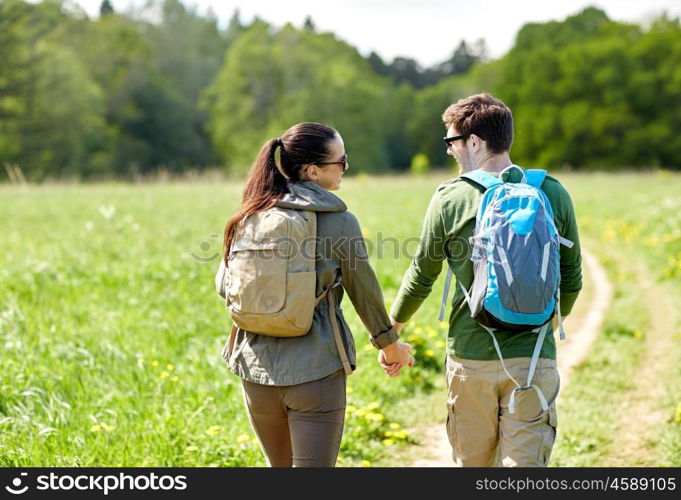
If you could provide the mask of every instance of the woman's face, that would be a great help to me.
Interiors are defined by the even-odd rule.
[[[305,170],[302,177],[305,180],[315,182],[325,189],[332,191],[340,189],[341,182],[347,163],[347,157],[345,153],[344,143],[340,135],[336,134],[335,138],[328,144],[329,156],[327,160],[308,166]]]

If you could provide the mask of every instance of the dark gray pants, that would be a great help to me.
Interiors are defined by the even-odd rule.
[[[244,398],[249,417],[269,465],[275,467],[331,467],[335,466],[343,431],[346,401],[346,375],[340,370],[324,378],[306,383],[289,386],[270,386],[253,383],[242,379]]]

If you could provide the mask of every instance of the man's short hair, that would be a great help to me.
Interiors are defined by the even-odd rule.
[[[474,133],[486,142],[488,150],[495,154],[499,154],[510,150],[513,140],[513,120],[511,110],[500,100],[487,93],[481,93],[462,99],[448,107],[441,116],[446,127],[454,126],[459,134],[466,135]]]

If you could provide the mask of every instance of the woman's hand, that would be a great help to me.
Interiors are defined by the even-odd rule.
[[[412,347],[411,345],[398,341],[387,346],[378,353],[378,362],[383,368],[386,374],[391,377],[398,376],[403,366],[413,367],[414,359],[411,355]]]

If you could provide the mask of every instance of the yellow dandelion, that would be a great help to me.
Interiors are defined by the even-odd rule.
[[[159,362],[157,360],[153,360],[155,361],[151,361],[153,362],[151,363],[153,367],[155,367],[159,366]]]
[[[658,245],[658,238],[654,236],[650,237],[649,237],[644,240],[644,245],[648,246],[649,247],[654,247]]]
[[[424,355],[428,357],[434,357],[435,354],[433,350],[429,349],[427,349],[424,351]]]
[[[367,410],[363,408],[358,408],[354,413],[359,417],[363,417],[367,412]]]
[[[89,429],[93,432],[98,432],[102,430],[102,429],[101,425],[97,424],[95,424]]]
[[[449,323],[444,321],[442,321],[438,323],[441,328],[447,328],[449,327]]]
[[[353,413],[357,411],[357,408],[353,405],[347,405],[346,408],[346,413]]]
[[[368,420],[378,422],[382,421],[386,418],[381,414],[376,412],[370,412],[365,415],[365,419]]]
[[[445,342],[440,340],[436,342],[436,347],[440,349],[444,348],[446,344],[445,343]]]
[[[363,347],[364,352],[365,351],[371,351],[373,348],[374,347],[370,344],[368,344]]]
[[[391,422],[389,425],[390,430],[391,429],[396,430],[400,429],[400,424],[395,422]]]
[[[220,429],[220,426],[215,425],[210,427],[206,430],[206,434],[210,436],[214,436],[217,435]]]
[[[372,465],[370,461],[366,460],[362,460],[361,463],[361,467],[371,467]]]
[[[250,437],[249,436],[245,434],[242,434],[237,437],[237,443],[241,444],[242,443],[248,442],[250,439]]]
[[[194,445],[190,445],[185,448],[185,451],[190,452],[194,452],[198,451],[199,448],[198,447]]]
[[[635,339],[642,339],[643,337],[643,333],[641,331],[637,330],[636,330],[633,335]]]
[[[100,423],[101,426],[105,431],[110,432],[114,430],[115,428],[115,426],[109,425],[105,423]]]
[[[423,330],[421,327],[415,327],[414,329],[414,333],[416,334],[420,334],[424,331]]]
[[[171,380],[174,382],[177,382],[179,379],[179,377],[177,376],[173,376]]]
[[[171,364],[167,364],[166,368],[168,371],[172,371],[174,370],[174,366]]]
[[[160,375],[160,378],[164,379],[168,377],[169,377],[169,373],[167,371],[163,371]]]
[[[387,438],[392,437],[394,433],[391,431],[385,431],[384,433],[383,431],[383,436]]]
[[[423,377],[419,375],[420,376],[415,377],[414,380],[415,382],[419,383],[423,381]]]
[[[368,410],[373,410],[379,408],[379,403],[375,401],[371,402],[370,402],[367,407]]]
[[[391,446],[394,444],[394,440],[389,438],[387,439],[382,440],[382,444],[385,446]]]
[[[675,411],[674,421],[677,423],[681,423],[681,404],[680,402]]]
[[[139,366],[140,365],[143,365],[145,362],[144,358],[138,358],[137,362]]]
[[[393,437],[394,437],[401,440],[405,440],[408,436],[407,432],[403,430],[393,433]]]
[[[437,332],[436,330],[432,328],[428,328],[426,333],[429,338],[434,338],[437,336]]]
[[[351,387],[347,387],[346,392],[349,394],[353,392],[353,388]]]

